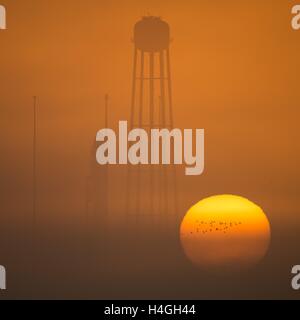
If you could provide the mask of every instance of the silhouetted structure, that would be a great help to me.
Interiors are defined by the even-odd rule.
[[[37,213],[37,126],[38,122],[37,115],[37,97],[33,95],[33,127],[32,148],[33,146],[32,153],[32,220],[31,233],[30,244],[32,256],[32,271],[34,277],[36,271],[35,267],[36,261],[37,255],[36,257],[36,252],[38,240],[38,236]]]
[[[35,233],[36,223],[37,216],[36,215],[36,210],[37,190],[37,167],[36,169],[37,163],[37,98],[35,95],[33,98],[33,160],[33,169],[32,167],[33,173],[33,204],[32,202],[33,209],[32,207],[33,213],[33,233]]]
[[[87,183],[86,208],[87,218],[90,226],[99,227],[100,224],[104,226],[108,213],[108,166],[99,166],[95,160],[95,156],[97,147],[97,143],[95,141],[92,146],[91,154],[91,158],[90,173],[87,179]],[[106,94],[104,98],[105,105],[104,120],[105,128],[109,127],[108,126],[108,110],[109,96]]]
[[[148,16],[143,18],[134,26],[134,57],[130,123],[131,129],[136,128],[142,128],[148,131],[153,128],[173,128],[173,114],[172,91],[170,60],[170,30],[169,25],[158,17]],[[159,216],[157,220],[161,221],[162,216],[177,215],[177,206],[176,175],[175,166],[165,166],[159,165],[147,167],[139,165],[138,168],[128,167],[127,200],[127,213],[130,215],[142,216],[140,215]],[[140,204],[143,200],[143,206]]]

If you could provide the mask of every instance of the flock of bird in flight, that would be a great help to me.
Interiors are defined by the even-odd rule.
[[[191,234],[195,233],[199,233],[204,235],[208,233],[217,232],[223,232],[225,235],[231,228],[239,226],[243,223],[239,222],[221,222],[213,221],[207,222],[196,220],[196,223],[197,225],[195,229],[195,232],[191,232]]]

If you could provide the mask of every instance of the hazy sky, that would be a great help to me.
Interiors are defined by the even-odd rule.
[[[178,170],[182,216],[189,207],[205,196],[227,193],[242,195],[259,204],[266,213],[274,231],[275,242],[289,233],[290,228],[300,228],[300,219],[298,202],[300,149],[298,142],[299,107],[300,33],[291,29],[291,8],[296,1],[247,0],[243,1],[233,0],[138,1],[96,0],[79,1],[63,0],[1,0],[7,10],[8,30],[0,32],[0,82],[1,168],[2,220],[8,223],[25,220],[31,209],[32,127],[32,95],[38,95],[38,137],[39,207],[44,214],[39,218],[43,223],[72,225],[81,223],[85,206],[84,194],[89,167],[92,144],[97,130],[103,127],[103,104],[105,92],[110,95],[110,124],[115,128],[118,121],[129,119],[133,47],[132,40],[134,23],[146,14],[159,15],[170,24],[172,37],[171,52],[175,125],[180,128],[202,128],[206,129],[205,173],[198,177],[186,177],[183,170]],[[122,211],[122,205],[113,200],[121,196],[117,191],[124,173],[115,168],[111,170],[110,200],[115,211]],[[278,243],[277,254],[282,249]],[[300,241],[298,234],[294,241]]]

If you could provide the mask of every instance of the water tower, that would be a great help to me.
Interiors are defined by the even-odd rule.
[[[134,45],[134,50],[133,73],[131,107],[130,125],[131,129],[136,128],[142,128],[148,131],[153,128],[162,128],[173,129],[173,114],[172,91],[171,73],[170,64],[170,29],[168,24],[159,17],[150,16],[146,16],[135,24],[133,41]],[[127,200],[127,213],[138,217],[146,215],[150,216],[151,220],[162,221],[163,216],[166,218],[177,215],[177,206],[176,175],[175,166],[164,166],[160,165],[150,166],[141,166],[136,167],[128,166]]]

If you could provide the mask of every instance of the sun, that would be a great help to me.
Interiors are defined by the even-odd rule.
[[[233,195],[217,195],[202,200],[192,207],[185,216],[181,224],[180,231],[181,244],[186,255],[191,262],[200,267],[212,270],[216,269],[229,270],[247,268],[257,264],[265,255],[268,249],[270,242],[270,225],[268,220],[262,209],[257,205],[245,198]]]

